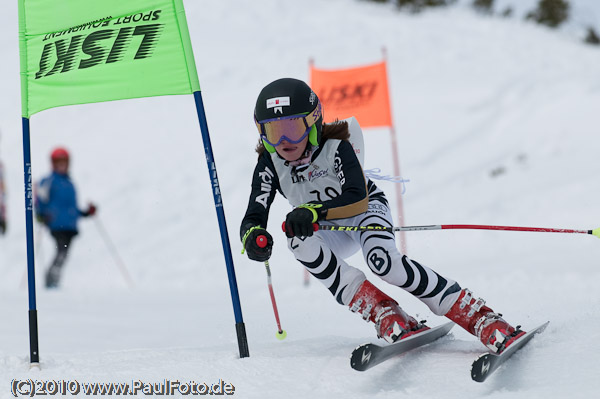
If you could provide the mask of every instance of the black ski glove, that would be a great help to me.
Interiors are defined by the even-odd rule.
[[[313,223],[316,222],[315,218],[316,212],[303,206],[300,206],[287,214],[286,220],[284,225],[285,233],[288,238],[297,237],[309,237],[313,235]]]
[[[2,219],[0,219],[0,234],[2,234],[2,235],[6,233],[6,221]]]
[[[255,226],[248,230],[244,236],[243,241],[244,250],[241,253],[247,252],[248,259],[261,262],[267,261],[271,256],[273,244],[273,238],[267,231],[259,226]],[[264,239],[260,236],[266,237],[266,244]]]

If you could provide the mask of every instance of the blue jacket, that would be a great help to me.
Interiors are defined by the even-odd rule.
[[[75,188],[68,175],[63,175],[53,172],[51,175],[41,180],[37,188],[36,195],[36,215],[41,218],[51,231],[72,231],[77,232],[77,219],[82,216],[82,212],[78,209]]]

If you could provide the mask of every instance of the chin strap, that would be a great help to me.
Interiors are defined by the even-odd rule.
[[[290,166],[297,166],[304,165],[310,163],[313,152],[313,150],[317,148],[318,147],[313,146],[309,146],[304,152],[302,156],[297,160],[293,161],[287,161],[286,164]]]

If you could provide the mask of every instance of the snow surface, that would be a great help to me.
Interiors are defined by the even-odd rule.
[[[41,370],[29,370],[28,298],[23,279],[26,267],[16,1],[6,2],[0,15],[0,105],[1,153],[8,179],[9,232],[0,242],[0,398],[9,398],[12,379],[75,380],[82,382],[158,382],[168,379],[214,383],[221,379],[234,385],[236,398],[398,398],[410,395],[421,398],[590,398],[600,389],[598,354],[600,350],[600,241],[583,235],[475,231],[413,232],[408,235],[408,254],[471,289],[512,322],[530,328],[550,319],[549,328],[483,385],[470,381],[469,365],[485,348],[457,326],[444,341],[360,373],[349,368],[349,354],[357,344],[375,340],[373,328],[337,304],[317,281],[303,287],[303,270],[288,251],[279,224],[290,207],[282,197],[275,201],[269,227],[276,241],[271,264],[275,293],[287,339],[278,342],[264,267],[241,256],[237,231],[247,203],[256,137],[251,115],[256,95],[267,82],[286,76],[308,79],[308,58],[313,57],[318,67],[331,68],[367,64],[381,60],[381,46],[388,50],[393,115],[399,136],[402,176],[410,180],[404,199],[407,225],[470,223],[591,229],[600,226],[600,163],[600,50],[581,43],[578,38],[519,20],[480,17],[464,7],[407,15],[390,6],[344,0],[317,1],[267,0],[185,2],[222,191],[251,357],[239,360],[229,289],[200,133],[191,96],[164,97],[59,108],[32,116],[33,175],[37,180],[48,172],[48,151],[62,143],[73,152],[72,175],[78,187],[81,206],[93,199],[99,206],[99,219],[109,233],[136,284],[130,290],[107,249],[95,221],[85,219],[73,247],[60,291],[43,290],[41,278],[54,251],[47,232],[36,230],[38,308]],[[388,131],[366,130],[366,167],[393,173]],[[407,311],[436,325],[444,322],[412,296],[373,277],[374,282],[395,297]],[[393,204],[395,192],[392,183],[380,182]],[[369,273],[359,255],[350,262]],[[598,13],[598,2],[585,1],[585,5]]]

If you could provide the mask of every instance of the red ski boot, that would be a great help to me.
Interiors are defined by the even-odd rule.
[[[485,306],[485,301],[480,298],[476,299],[472,296],[472,292],[467,289],[463,289],[458,299],[445,316],[475,336],[494,353],[499,353],[507,347],[516,339],[525,333],[518,325],[516,329],[501,318],[501,314],[494,313],[489,307]]]
[[[384,338],[387,342],[392,343],[400,339],[402,339],[429,328],[422,323],[417,322],[415,319],[407,314],[401,309],[396,301],[381,291],[370,282],[365,280],[351,301],[350,308],[351,312],[360,312],[364,320],[373,322],[379,338]]]

